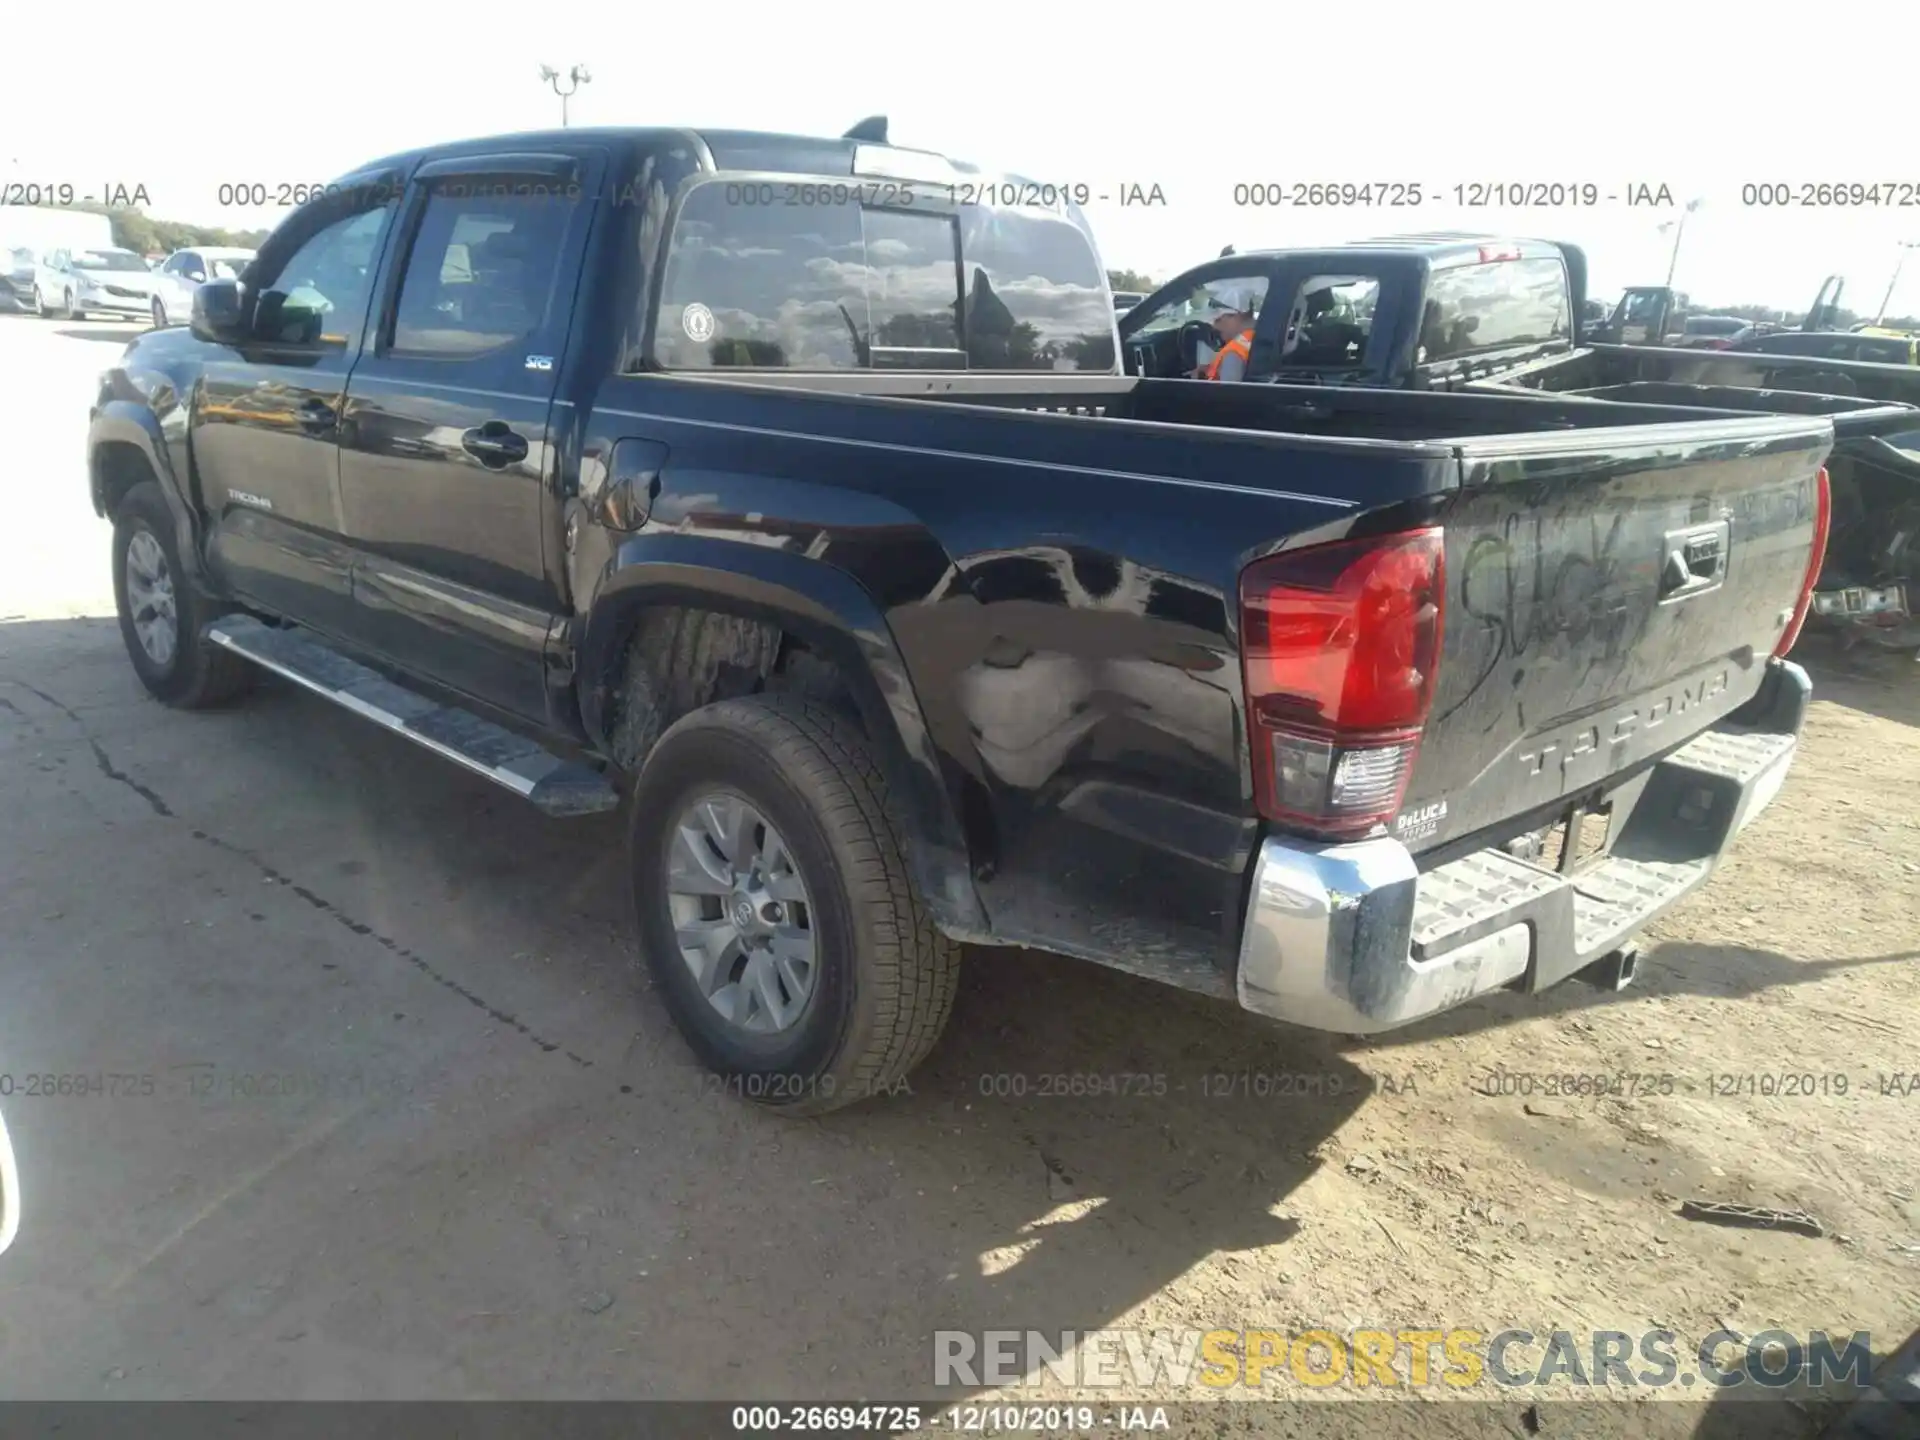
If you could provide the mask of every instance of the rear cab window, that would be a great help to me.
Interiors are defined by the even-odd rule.
[[[824,178],[818,188],[847,200],[802,206],[759,203],[769,189],[755,180],[724,174],[701,181],[684,196],[673,228],[663,275],[651,354],[654,364],[673,371],[730,368],[819,370],[908,369],[1111,371],[1115,366],[1114,314],[1091,239],[1068,214],[1039,206],[866,205],[859,185]]]
[[[1431,272],[1420,328],[1416,364],[1426,364],[1569,339],[1572,330],[1569,280],[1563,261],[1552,256],[1490,260],[1444,266]]]
[[[1863,361],[1887,364],[1907,364],[1913,361],[1913,347],[1910,341],[1879,337],[1864,337],[1859,341],[1858,358]]]

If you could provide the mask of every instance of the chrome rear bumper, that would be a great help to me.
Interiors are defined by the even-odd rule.
[[[1306,1027],[1355,1035],[1389,1031],[1502,987],[1543,990],[1624,947],[1638,930],[1706,880],[1735,837],[1777,794],[1792,762],[1811,689],[1804,669],[1776,659],[1766,684],[1741,715],[1703,733],[1624,787],[1616,804],[1609,853],[1573,876],[1488,848],[1423,871],[1401,841],[1389,838],[1319,846],[1279,837],[1268,837],[1257,856],[1235,987],[1243,1009]]]

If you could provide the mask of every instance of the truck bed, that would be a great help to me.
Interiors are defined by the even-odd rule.
[[[1734,421],[1749,427],[1755,413],[1828,414],[1829,407],[1761,406],[1738,402],[1748,392],[1727,388],[1716,393],[1730,403],[1684,402],[1679,391],[1657,386],[1643,397],[1571,395],[1492,385],[1453,392],[1272,384],[1208,385],[1191,381],[1098,376],[987,376],[755,373],[750,377],[672,377],[671,382],[731,389],[742,386],[881,400],[906,400],[1030,412],[1087,420],[1119,420],[1160,427],[1178,427],[1182,443],[1204,439],[1193,431],[1232,431],[1236,443],[1266,437],[1284,444],[1303,438],[1447,447],[1451,442],[1498,436]]]

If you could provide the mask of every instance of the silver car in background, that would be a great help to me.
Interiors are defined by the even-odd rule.
[[[198,246],[173,252],[153,272],[162,282],[153,293],[151,319],[155,327],[184,323],[190,318],[193,292],[210,279],[237,279],[257,252],[249,249],[230,247]]]

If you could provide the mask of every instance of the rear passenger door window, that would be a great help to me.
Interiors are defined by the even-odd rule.
[[[1381,281],[1374,276],[1321,274],[1309,276],[1296,288],[1281,330],[1279,369],[1337,369],[1362,365],[1370,339]]]

